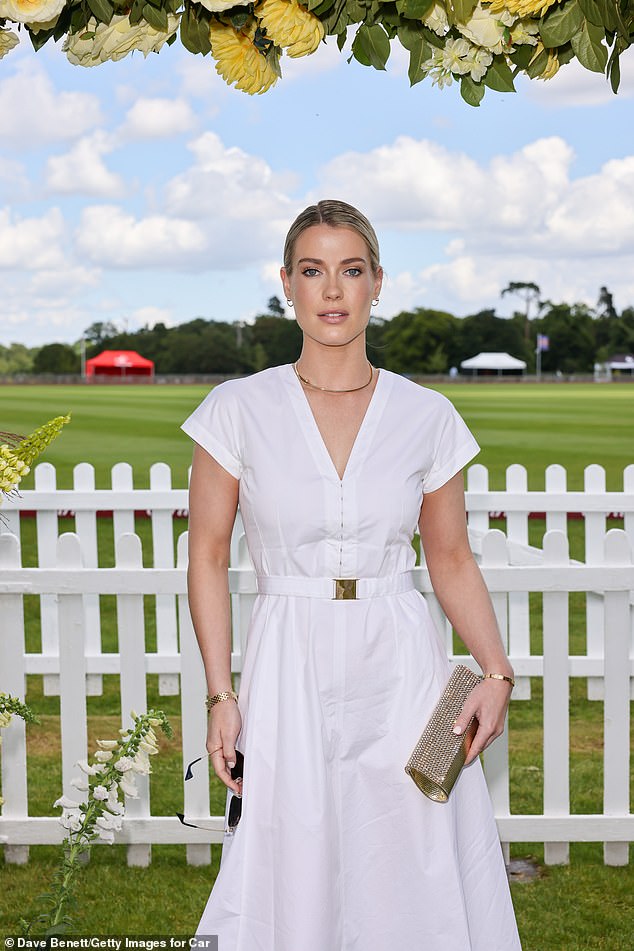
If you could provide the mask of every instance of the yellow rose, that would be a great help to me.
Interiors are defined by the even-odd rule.
[[[490,12],[496,12],[507,11],[522,18],[543,16],[546,12],[557,0],[492,0],[490,7]]]
[[[212,55],[216,61],[216,70],[229,85],[235,83],[236,88],[249,94],[261,94],[270,88],[276,81],[278,76],[271,62],[253,43],[256,30],[255,22],[251,24],[245,32],[238,32],[233,27],[212,20],[209,33]]]
[[[9,30],[0,29],[0,59],[19,43],[19,39],[16,34]]]
[[[6,19],[18,23],[41,23],[56,19],[65,5],[66,0],[0,0],[0,19]]]
[[[492,14],[489,9],[478,3],[469,21],[464,24],[457,24],[458,30],[471,42],[488,50],[495,54],[501,53],[507,48],[506,39],[506,29],[514,22],[514,16],[509,14],[507,10],[502,11],[498,14]]]
[[[83,31],[79,33],[69,34],[63,47],[71,64],[90,67],[109,60],[118,61],[134,50],[140,50],[145,57],[151,52],[158,52],[166,41],[178,28],[179,16],[168,14],[168,32],[158,31],[143,19],[134,25],[130,24],[128,16],[114,16],[109,24],[97,23],[96,18],[91,18]]]
[[[324,27],[320,20],[294,0],[264,0],[255,9],[255,13],[266,30],[267,36],[278,46],[285,49],[290,57],[299,57],[313,53],[324,38]]]

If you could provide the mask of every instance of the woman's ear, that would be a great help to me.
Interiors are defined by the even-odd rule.
[[[375,275],[374,294],[375,299],[379,297],[381,291],[384,274],[382,267],[379,266],[377,270]]]
[[[280,272],[280,276],[282,283],[284,291],[285,296],[287,300],[291,298],[291,294],[290,283],[285,267],[281,267]]]

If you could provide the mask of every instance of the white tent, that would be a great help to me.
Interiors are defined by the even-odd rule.
[[[460,367],[465,370],[471,371],[476,374],[480,371],[496,372],[501,375],[504,371],[524,371],[527,365],[526,362],[513,357],[505,352],[482,352],[477,355],[461,362]]]

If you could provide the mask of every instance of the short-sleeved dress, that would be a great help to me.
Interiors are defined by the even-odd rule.
[[[293,366],[285,365],[216,386],[182,428],[240,482],[239,503],[259,587],[248,634],[239,693],[242,728],[235,746],[244,754],[242,816],[234,835],[224,839],[220,869],[197,933],[219,936],[219,951],[515,951],[520,946],[500,844],[481,767],[477,761],[464,769],[446,805],[427,800],[403,768],[449,676],[450,664],[423,597],[408,581],[416,559],[412,544],[424,493],[440,488],[478,452],[478,445],[448,399],[382,368],[342,479],[337,475]],[[333,579],[358,579],[356,599],[335,599]]]

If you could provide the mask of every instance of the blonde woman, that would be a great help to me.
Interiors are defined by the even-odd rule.
[[[341,201],[322,201],[301,213],[288,231],[280,279],[304,336],[297,362],[217,386],[182,427],[196,441],[190,492],[189,595],[192,616],[205,667],[209,697],[208,749],[215,773],[228,787],[227,827],[220,870],[197,931],[219,936],[219,951],[517,951],[520,947],[500,845],[478,756],[502,731],[514,675],[498,633],[491,602],[467,542],[462,467],[479,451],[476,442],[448,400],[393,373],[373,368],[366,357],[365,334],[373,303],[379,299],[382,277],[376,233],[363,214]],[[478,730],[465,767],[446,805],[425,799],[403,768],[451,672],[445,649],[410,574],[416,560],[411,541],[418,527],[435,592],[446,614],[487,677],[475,688],[458,719],[457,730],[477,716]],[[230,666],[230,605],[227,578],[230,537],[238,502],[259,584],[243,664],[239,698],[233,693]]]

